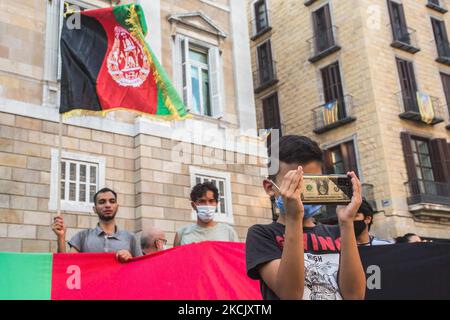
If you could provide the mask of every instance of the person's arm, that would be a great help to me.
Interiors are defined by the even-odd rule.
[[[57,252],[60,253],[66,253],[66,244],[65,240],[66,232],[66,227],[64,223],[64,221],[61,215],[59,215],[54,218],[54,221],[51,227],[52,227],[53,232],[56,234],[57,238]]]
[[[352,179],[353,191],[353,196],[350,204],[345,207],[338,207],[337,212],[341,236],[341,250],[339,276],[339,286],[343,299],[350,299],[354,300],[359,299],[364,299],[365,295],[366,281],[365,275],[358,249],[355,235],[353,222],[362,201],[361,192],[361,184],[354,172],[349,173]]]
[[[281,299],[294,300],[303,298],[305,277],[304,262],[303,223],[304,209],[301,200],[301,189],[303,181],[303,169],[300,167],[296,170],[289,171],[283,179],[280,189],[286,211],[285,222],[285,235],[283,251],[281,259],[273,260],[262,266],[259,271],[262,279],[277,296]]]
[[[133,257],[143,256],[142,251],[142,250],[140,246],[138,241],[134,235],[131,236],[130,245],[131,253]]]
[[[176,232],[174,240],[173,247],[180,246],[180,243],[181,239],[179,237],[178,232]]]

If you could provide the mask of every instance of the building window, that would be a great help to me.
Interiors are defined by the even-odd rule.
[[[232,206],[231,189],[231,178],[229,173],[225,172],[207,170],[195,167],[190,167],[191,187],[194,187],[196,184],[206,182],[211,182],[218,188],[219,192],[219,203],[217,207],[217,213],[216,211],[215,221],[228,223],[232,224],[234,223]],[[192,211],[192,219],[195,220],[197,219],[196,213]]]
[[[417,178],[424,181],[435,181],[434,177],[433,170],[431,162],[429,146],[429,141],[425,139],[415,138],[411,138],[411,144],[413,156]]]
[[[319,134],[354,121],[356,120],[353,111],[353,97],[350,95],[344,95],[343,86],[340,72],[339,63],[337,62],[320,69],[320,75],[322,79],[322,86],[323,94],[321,99],[324,103],[312,110],[313,114],[314,127],[313,132]]]
[[[335,44],[332,25],[329,5],[328,4],[313,12],[312,16],[313,20],[313,25],[315,40],[315,53],[317,54],[326,50],[331,47]]]
[[[265,129],[281,129],[281,123],[279,106],[277,93],[275,93],[263,99],[262,98],[263,109],[264,121],[264,125]],[[281,137],[281,132],[280,135]]]
[[[417,113],[419,110],[417,99],[417,87],[413,63],[399,58],[397,58],[396,61],[400,80],[401,90],[401,95],[403,102],[404,112],[412,111]]]
[[[222,76],[220,64],[220,54],[218,48],[183,36],[178,35],[175,40],[177,46],[176,51],[181,53],[177,58],[181,63],[181,80],[182,94],[184,102],[192,113],[216,118],[222,116]]]
[[[254,34],[256,35],[263,32],[265,30],[269,27],[268,14],[267,8],[265,0],[259,0],[254,3],[254,10],[255,20],[254,24],[255,30]]]
[[[350,171],[354,171],[358,176],[358,169],[355,148],[353,141],[349,141],[336,146],[332,147],[324,151],[325,165],[325,172],[328,174],[345,174]]]
[[[401,132],[401,138],[409,181],[407,183],[409,194],[409,204],[424,202],[437,203],[450,205],[450,161],[448,160],[450,156],[450,149],[449,145],[445,139],[430,139],[416,136],[412,136],[406,132]]]
[[[393,39],[391,46],[411,53],[415,53],[419,51],[417,37],[417,32],[412,29],[407,27],[405,15],[402,3],[397,3],[397,2],[388,0],[388,6],[391,24]]]
[[[61,200],[61,210],[72,211],[90,212],[92,210],[94,194],[105,185],[105,159],[90,156],[82,154],[62,152],[61,163],[61,179],[59,184]],[[56,190],[58,183],[58,151],[52,148],[51,188],[49,207],[50,210],[57,210]]]
[[[337,119],[332,119],[327,122],[334,122],[346,118],[347,116],[346,112],[344,95],[339,66],[339,62],[336,62],[322,69],[321,70],[323,89],[325,104],[334,103],[335,101],[336,105],[332,108],[337,108]]]
[[[432,18],[431,19],[432,24],[438,55],[438,57],[442,58],[449,61],[450,64],[450,48],[446,29],[444,21],[439,20]]]
[[[392,29],[394,40],[402,42],[410,45],[410,35],[409,35],[404,12],[403,5],[399,3],[392,1],[388,1],[388,5]]]
[[[273,60],[272,53],[271,44],[270,39],[257,47],[257,55],[258,69],[256,75],[255,84],[255,88],[259,88],[264,87],[271,84],[276,80],[275,69],[275,64]]]
[[[207,49],[191,45],[189,49],[189,62],[191,70],[191,84],[192,110],[195,113],[210,116],[212,115],[211,110],[209,83],[209,79],[208,58]]]

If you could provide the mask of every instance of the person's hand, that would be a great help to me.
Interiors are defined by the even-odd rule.
[[[131,259],[132,257],[131,253],[127,250],[120,250],[116,253],[116,257],[119,262],[124,263]]]
[[[346,174],[351,177],[351,180],[353,188],[353,195],[350,203],[346,206],[338,206],[336,210],[338,218],[340,223],[346,223],[351,222],[352,224],[361,205],[362,201],[361,189],[362,189],[361,183],[353,171]]]
[[[284,177],[281,184],[280,188],[280,192],[282,197],[287,219],[302,220],[304,216],[304,208],[301,199],[301,191],[303,183],[303,169],[300,165],[296,170],[292,170],[287,173]]]
[[[52,227],[53,232],[57,235],[58,238],[65,238],[66,230],[66,226],[65,226],[63,218],[59,215],[54,218],[54,221],[51,227]]]

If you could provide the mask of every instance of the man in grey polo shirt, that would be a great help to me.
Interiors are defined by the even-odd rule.
[[[103,188],[94,195],[94,205],[93,209],[99,218],[99,222],[95,228],[81,231],[74,235],[68,243],[70,247],[70,252],[115,252],[117,259],[121,262],[127,262],[130,258],[143,255],[134,235],[126,231],[118,230],[115,219],[119,206],[117,202],[117,193],[108,188]],[[66,248],[65,241],[66,229],[62,216],[56,216],[52,225],[52,229],[58,237],[58,253],[66,253]]]

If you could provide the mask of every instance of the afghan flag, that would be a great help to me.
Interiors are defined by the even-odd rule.
[[[145,41],[147,26],[142,8],[138,5],[131,4],[79,12],[66,11],[61,36],[61,90],[60,113],[67,117],[75,114],[104,115],[110,111],[124,109],[155,118],[169,120],[183,119],[187,114],[184,104],[155,55]]]

